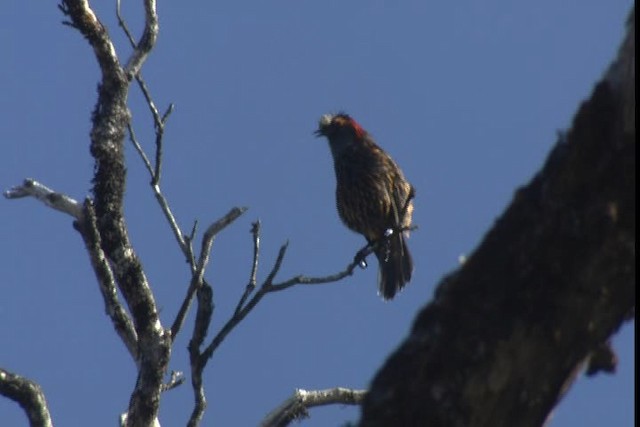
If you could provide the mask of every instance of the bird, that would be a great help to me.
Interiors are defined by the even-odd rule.
[[[323,136],[327,138],[332,156],[336,180],[336,205],[339,216],[344,224],[350,229],[364,236],[377,258],[379,263],[378,292],[384,300],[391,300],[411,279],[413,268],[413,261],[405,240],[408,235],[412,223],[414,188],[406,179],[402,171],[390,156],[378,146],[370,134],[348,114],[342,112],[335,114],[325,114],[320,117],[315,135],[319,137]]]

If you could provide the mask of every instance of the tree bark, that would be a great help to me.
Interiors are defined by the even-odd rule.
[[[437,289],[434,300],[421,310],[407,339],[391,356],[375,377],[363,405],[360,426],[541,426],[586,362],[591,362],[589,372],[613,369],[616,359],[608,347],[608,341],[624,322],[634,316],[635,300],[635,16],[632,10],[625,38],[618,57],[591,96],[579,109],[569,133],[560,137],[542,169],[529,184],[517,191],[511,204],[466,263],[443,280]]]

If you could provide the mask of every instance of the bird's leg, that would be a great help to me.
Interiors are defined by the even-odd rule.
[[[393,228],[387,228],[382,237],[374,241],[369,241],[365,247],[358,251],[354,258],[354,263],[358,264],[363,269],[367,267],[366,257],[370,254],[378,249],[380,245],[383,245],[385,252],[384,262],[387,262],[391,254],[390,237],[397,231]]]
[[[366,261],[366,257],[374,251],[378,243],[369,241],[368,244],[357,252],[354,258],[354,263],[359,265],[363,269],[367,268],[368,265]]]

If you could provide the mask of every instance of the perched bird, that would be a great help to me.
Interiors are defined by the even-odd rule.
[[[343,113],[323,115],[319,121],[319,126],[315,134],[328,139],[333,159],[336,178],[336,200],[339,216],[347,227],[363,235],[374,250],[379,263],[379,292],[384,299],[389,300],[410,281],[413,268],[412,258],[405,241],[405,237],[411,224],[414,190],[392,158],[376,144],[371,136],[349,115]]]

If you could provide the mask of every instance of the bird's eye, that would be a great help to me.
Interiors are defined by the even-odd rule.
[[[346,125],[347,123],[346,119],[342,117],[336,117],[335,119],[334,117],[333,123],[335,126],[342,127]]]

